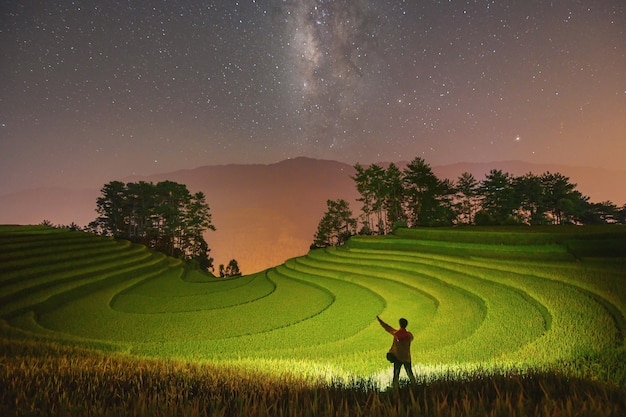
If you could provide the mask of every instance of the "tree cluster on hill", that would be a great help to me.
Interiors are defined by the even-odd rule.
[[[518,177],[494,168],[480,182],[472,174],[465,172],[455,182],[437,177],[424,159],[417,157],[402,170],[392,163],[386,169],[376,163],[366,167],[355,164],[356,174],[353,178],[362,203],[359,234],[387,234],[398,226],[413,227],[428,226],[525,224],[529,225],[626,223],[626,206],[619,208],[611,202],[591,203],[588,197],[580,193],[569,179],[561,174],[546,172],[540,175],[529,173]],[[312,247],[339,245],[345,242],[349,236],[357,233],[357,220],[352,218],[352,213],[347,200],[327,200],[327,210],[319,223]]]
[[[74,222],[70,223],[69,225],[59,224],[55,226],[50,220],[46,219],[45,219],[39,224],[42,226],[52,227],[60,229],[67,229],[71,231],[78,231],[83,230],[83,228]]]
[[[97,199],[97,218],[88,225],[88,230],[97,233],[125,239],[142,244],[173,256],[192,261],[202,270],[213,271],[213,260],[209,255],[210,250],[203,236],[204,231],[215,229],[209,207],[202,192],[190,193],[185,185],[170,181],[165,181],[155,184],[142,181],[135,183],[125,183],[118,181],[111,181],[103,186],[101,190],[102,196]]]
[[[352,218],[352,212],[349,207],[349,203],[342,199],[337,200],[327,200],[327,206],[328,210],[320,221],[314,240],[312,247],[338,246],[344,243],[354,232],[357,226],[357,220]]]
[[[241,276],[242,274],[239,268],[238,262],[234,259],[231,259],[226,267],[222,264],[220,264],[219,269],[219,275],[221,278],[225,278]]]

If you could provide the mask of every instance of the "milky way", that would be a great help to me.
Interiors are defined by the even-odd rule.
[[[55,1],[27,2],[12,0],[2,2],[0,32],[0,192],[42,185],[90,185],[133,173],[150,173],[220,163],[267,163],[301,155],[363,163],[424,158],[432,164],[520,159],[527,161],[622,168],[626,151],[626,6],[622,0],[578,1],[491,1],[313,0],[200,2],[182,1]]]

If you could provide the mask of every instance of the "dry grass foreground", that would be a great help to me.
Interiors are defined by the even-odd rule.
[[[467,375],[461,380],[457,376],[430,381],[419,380],[416,386],[403,386],[396,390],[379,391],[363,380],[356,380],[351,383],[329,384],[285,374],[281,377],[250,371],[244,368],[161,360],[146,360],[42,343],[28,342],[19,343],[3,340],[1,345],[0,368],[0,416],[226,416],[410,416],[414,417],[425,416],[623,416],[626,411],[626,391],[612,385],[551,373],[531,373],[487,376],[483,374]]]

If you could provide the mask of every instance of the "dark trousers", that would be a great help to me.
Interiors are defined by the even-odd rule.
[[[411,362],[407,362],[395,361],[394,365],[393,386],[398,386],[400,372],[403,366],[412,384],[416,382],[414,374],[413,374]]]

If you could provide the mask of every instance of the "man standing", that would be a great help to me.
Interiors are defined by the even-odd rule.
[[[394,336],[393,342],[389,352],[393,356],[390,360],[394,363],[393,385],[397,387],[398,385],[400,371],[403,365],[411,383],[415,383],[415,377],[412,370],[411,363],[411,359],[410,346],[413,339],[412,333],[406,330],[408,324],[407,320],[403,318],[399,319],[400,329],[396,330],[383,321],[377,316],[378,321],[380,324],[386,331]]]

